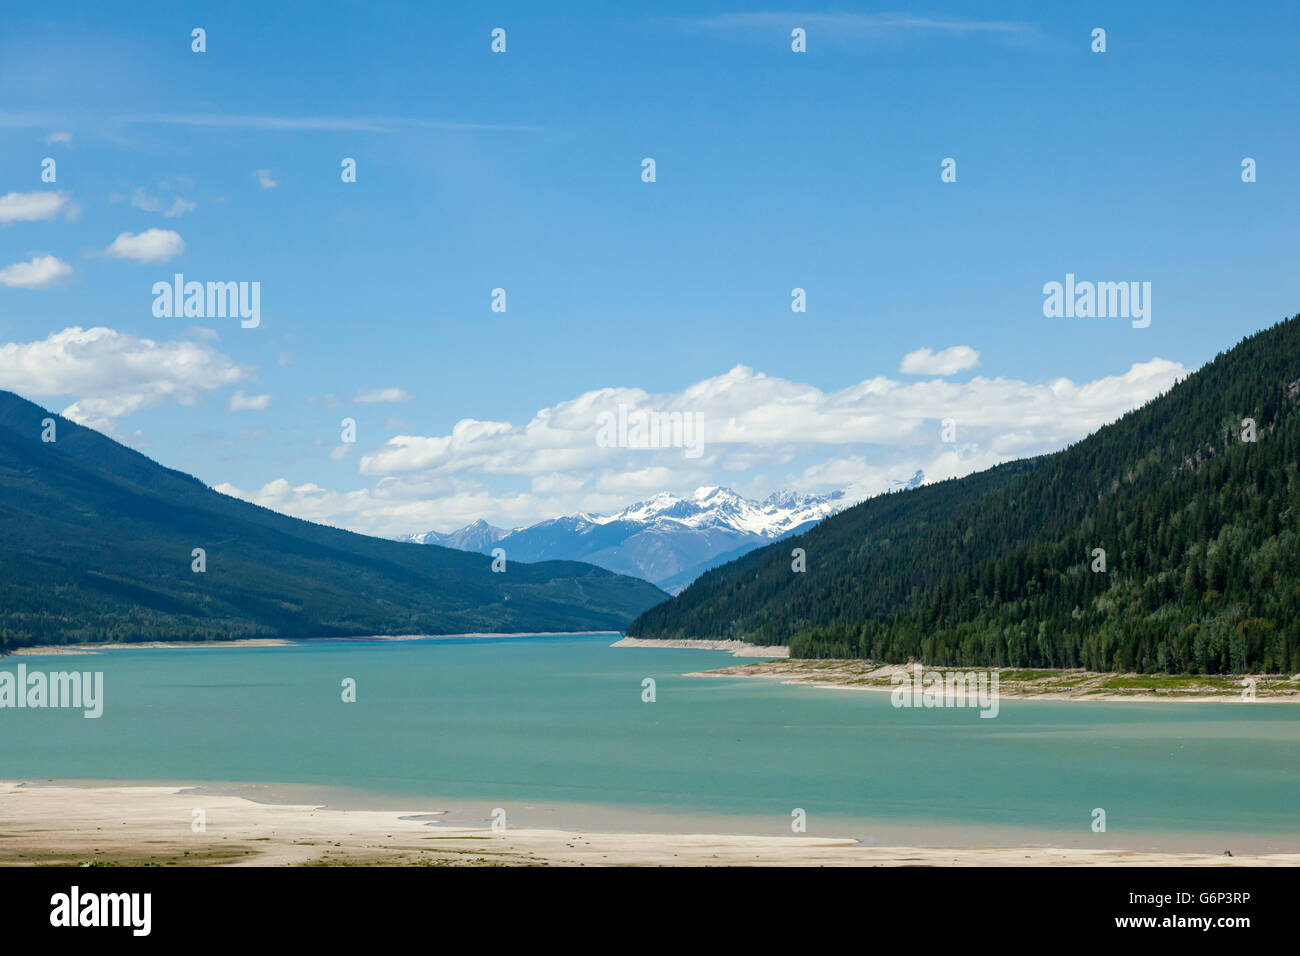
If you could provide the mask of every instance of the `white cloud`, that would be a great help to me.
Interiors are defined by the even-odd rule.
[[[44,142],[49,145],[60,144],[71,148],[72,142],[72,133],[65,131],[56,131],[51,133],[45,138]]]
[[[437,526],[449,529],[463,526],[486,514],[495,515],[502,524],[516,526],[527,523],[548,505],[547,500],[528,493],[493,494],[482,488],[445,481],[395,484],[381,484],[375,488],[346,492],[332,491],[312,482],[292,486],[286,479],[276,479],[256,490],[243,490],[229,483],[217,484],[215,490],[274,510],[337,527],[363,528],[374,534],[397,535],[417,528],[424,530]]]
[[[72,266],[52,256],[46,255],[33,258],[27,262],[16,263],[0,268],[0,286],[28,289],[43,289],[53,285],[72,274]]]
[[[963,384],[943,380],[901,381],[881,376],[829,392],[805,383],[765,375],[743,366],[672,393],[652,394],[633,388],[596,389],[538,411],[525,424],[464,418],[445,434],[399,434],[363,452],[356,468],[370,486],[344,492],[278,481],[249,492],[229,486],[220,490],[296,515],[373,534],[391,535],[433,528],[446,531],[482,517],[498,525],[523,525],[561,514],[612,511],[660,492],[688,493],[700,485],[726,484],[759,498],[782,486],[810,492],[845,488],[853,501],[886,491],[921,468],[929,481],[963,475],[1014,458],[1060,449],[1162,392],[1188,372],[1182,365],[1156,358],[1116,375],[1078,384],[1064,378],[1043,382],[977,377]],[[703,432],[703,454],[691,460],[680,447],[648,450],[600,447],[596,441],[600,412],[616,412],[621,403],[631,412],[646,410],[699,414]],[[942,419],[956,420],[957,443],[941,441]]]
[[[86,329],[71,327],[30,343],[10,343],[0,346],[0,387],[32,399],[76,395],[76,400],[62,412],[74,421],[107,431],[119,419],[137,411],[171,402],[193,405],[205,392],[240,383],[250,372],[206,344],[190,340],[158,342],[100,327]]]
[[[814,386],[764,375],[744,366],[671,394],[651,395],[639,389],[609,388],[587,393],[538,412],[526,425],[463,419],[447,435],[398,435],[360,459],[361,474],[383,476],[431,469],[444,473],[483,471],[498,475],[532,476],[553,471],[608,467],[621,457],[640,462],[658,458],[680,468],[692,467],[680,447],[645,451],[597,447],[598,415],[617,415],[620,404],[628,410],[697,415],[702,425],[706,461],[718,462],[733,452],[770,459],[784,453],[805,453],[819,445],[871,444],[898,447],[936,441],[939,421],[951,417],[988,438],[999,431],[1031,431],[1047,445],[1068,434],[1078,438],[1164,388],[1185,371],[1179,364],[1157,359],[1133,366],[1127,373],[1078,386],[1063,378],[1048,384],[978,377],[961,384],[937,380],[906,383],[879,376],[828,394]]]
[[[108,257],[131,259],[141,263],[152,263],[163,262],[185,252],[185,243],[176,231],[152,228],[138,234],[122,233],[103,251]]]
[[[405,402],[411,400],[412,396],[400,388],[396,387],[375,389],[363,389],[354,394],[352,402],[362,404],[387,403]]]
[[[271,394],[248,396],[242,390],[238,390],[229,397],[228,407],[232,411],[247,411],[251,410],[260,411],[267,409],[271,403]]]
[[[922,348],[908,353],[903,357],[899,371],[906,374],[947,376],[979,366],[980,352],[968,346],[953,346],[935,353],[929,348]]]
[[[0,224],[45,220],[52,220],[61,212],[69,217],[76,212],[67,193],[53,191],[35,191],[26,193],[10,192],[0,197]]]
[[[273,189],[279,185],[272,175],[271,170],[267,169],[259,169],[254,171],[254,175],[262,189]]]

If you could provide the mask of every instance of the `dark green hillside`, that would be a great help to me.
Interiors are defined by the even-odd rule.
[[[261,636],[308,637],[412,633],[505,632],[621,629],[635,614],[665,597],[648,583],[576,562],[508,563],[505,573],[491,573],[491,557],[437,547],[385,541],[294,519],[212,491],[195,478],[167,469],[94,431],[80,427],[8,392],[0,392],[0,648],[91,640],[214,639]],[[41,442],[41,420],[56,418],[58,442]],[[193,548],[206,549],[206,574],[191,571]]]
[[[1002,466],[980,474],[872,499],[823,522],[807,534],[770,546],[706,574],[677,597],[642,614],[627,632],[640,637],[738,638],[764,644],[789,642],[799,657],[867,657],[892,663],[916,658],[938,665],[996,665],[1206,673],[1300,670],[1300,315],[1248,338],[1153,401],[1057,454]],[[806,548],[808,571],[791,573],[791,548]],[[1259,423],[1256,443],[1239,440],[1244,417]],[[1093,548],[1106,549],[1107,573],[1091,571]]]

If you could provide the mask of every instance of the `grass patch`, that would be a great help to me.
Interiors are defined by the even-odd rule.
[[[1044,669],[1019,669],[1015,670],[1000,670],[1000,680],[1004,681],[1025,682],[1041,680],[1060,676],[1065,672],[1056,670]]]
[[[1097,687],[1109,689],[1191,690],[1235,690],[1241,688],[1241,678],[1234,678],[1200,675],[1173,675],[1153,674],[1151,675],[1128,675],[1109,677],[1099,683]]]

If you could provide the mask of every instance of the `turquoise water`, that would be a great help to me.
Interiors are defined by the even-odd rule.
[[[100,720],[61,710],[0,710],[0,778],[266,782],[340,787],[385,796],[509,805],[514,802],[653,810],[757,821],[788,834],[791,808],[804,808],[811,820],[861,821],[863,826],[976,831],[992,828],[1088,841],[1092,808],[1105,808],[1110,841],[1147,842],[1168,833],[1268,835],[1272,847],[1300,849],[1300,707],[1285,704],[1002,701],[996,720],[965,709],[894,709],[886,693],[822,690],[758,680],[684,678],[680,674],[737,663],[725,653],[674,649],[609,648],[616,635],[503,639],[450,639],[398,643],[346,642],[266,648],[123,649],[91,656],[3,658],[0,670],[103,670],[106,702]],[[341,702],[341,680],[357,680],[357,703]],[[657,681],[657,701],[641,701],[644,677]]]

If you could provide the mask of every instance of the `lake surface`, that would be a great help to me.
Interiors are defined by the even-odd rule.
[[[854,836],[869,842],[996,843],[1300,850],[1300,707],[1293,704],[1002,701],[997,719],[981,719],[974,709],[895,709],[888,693],[824,690],[757,680],[685,678],[680,674],[737,663],[722,652],[608,647],[617,635],[329,643],[263,648],[121,649],[92,655],[0,658],[0,669],[103,671],[105,710],[98,720],[67,710],[0,710],[0,778],[277,784],[265,794],[334,793],[334,802],[449,809],[467,819],[484,820],[494,806],[506,807],[513,824],[788,833],[793,808],[806,810],[809,835]],[[1091,831],[1094,807],[1107,811],[1106,834]],[[357,702],[341,701],[343,679],[356,679]],[[642,702],[642,679],[657,681],[657,701]]]

